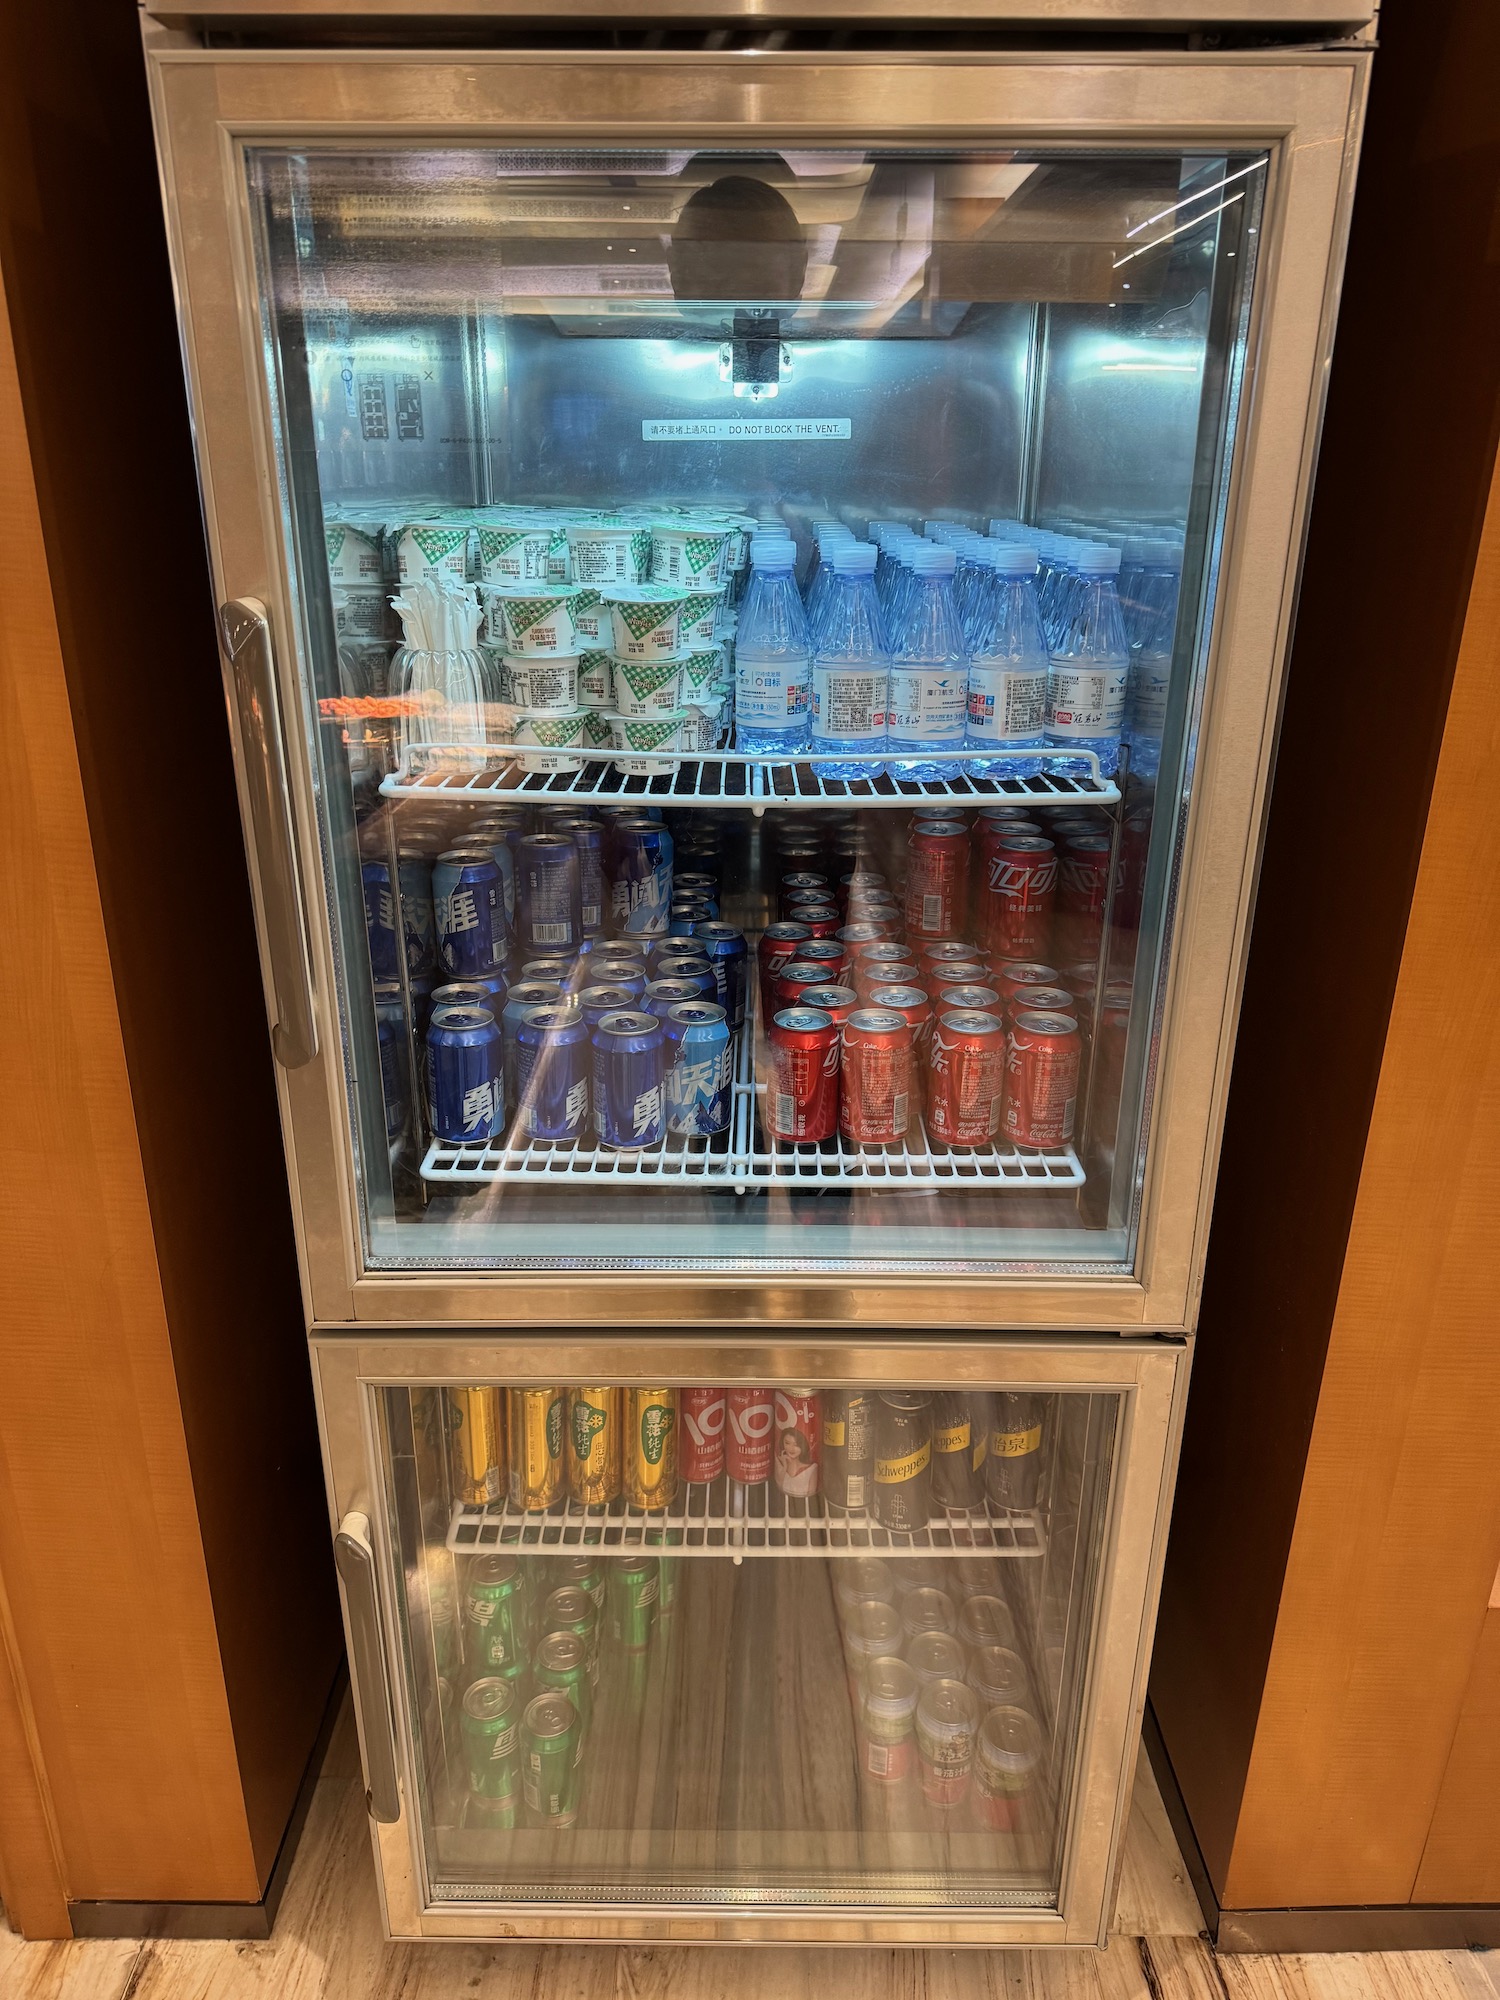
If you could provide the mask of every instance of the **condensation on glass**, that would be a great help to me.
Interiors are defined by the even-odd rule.
[[[1265,162],[1261,154],[1050,151],[251,149],[250,168],[293,580],[313,729],[367,1267],[1130,1274],[1135,1256],[1174,877],[1211,624]],[[738,755],[731,719],[736,621],[752,533],[787,532],[807,588],[822,522],[870,540],[882,522],[952,545],[960,532],[1038,547],[1041,588],[1065,604],[1084,545],[1114,550],[1129,653],[1117,769],[1051,753],[1042,776],[995,779],[970,761],[937,783],[823,777],[815,761]],[[857,872],[934,999],[927,943],[967,943],[965,984],[1006,1028],[1006,966],[1029,965],[1063,1021],[1053,1121],[1009,1117],[1029,1086],[1014,1065],[959,1144],[945,1137],[920,1026],[893,1123],[802,1142],[780,1135],[786,1096],[768,1035],[783,996],[754,975],[760,935],[792,907],[784,876],[826,878],[843,919]],[[659,814],[677,876],[708,876],[717,914],[748,946],[745,1020],[713,1062],[721,1097],[673,1126],[673,1041],[635,1070],[557,1027],[522,1053],[519,1026],[464,1024],[431,1056],[433,991],[488,974],[489,992],[459,1002],[499,1017],[517,983],[556,979],[564,1002],[592,977],[565,931],[575,921],[592,953],[639,921],[642,838],[613,827],[620,809]],[[520,839],[585,818],[577,916],[490,917]],[[1031,916],[1011,916],[981,816],[1002,807],[1051,842],[1057,881]],[[928,909],[911,885],[919,822],[935,814],[966,822],[965,879]],[[652,570],[669,604],[598,597],[615,561]],[[507,848],[493,876],[435,877],[442,856],[478,843]],[[470,610],[401,614],[428,572],[449,577]],[[445,962],[434,938],[433,894],[443,932],[468,925]]]
[[[976,1911],[1056,1909],[1073,1808],[1122,1396],[1118,1393],[795,1387],[523,1388],[487,1385],[378,1391],[414,1807],[428,1903],[754,1904],[758,1905]]]

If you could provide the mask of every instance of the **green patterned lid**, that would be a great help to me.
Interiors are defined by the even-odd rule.
[[[672,681],[681,671],[680,663],[673,661],[629,661],[617,658],[614,664],[615,672],[623,677],[637,700],[643,700]]]
[[[406,530],[429,565],[437,566],[444,557],[466,546],[468,528],[433,525],[411,525]]]

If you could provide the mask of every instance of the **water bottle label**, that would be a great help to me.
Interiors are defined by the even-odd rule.
[[[799,722],[808,710],[810,661],[804,658],[770,662],[736,661],[735,713],[738,722],[754,728],[776,728]]]
[[[815,739],[851,739],[883,734],[886,727],[889,675],[884,669],[848,668],[814,666],[812,686],[812,734]]]
[[[1171,676],[1171,659],[1139,658],[1134,668],[1130,698],[1130,718],[1132,729],[1143,735],[1158,738],[1163,734]]]
[[[892,667],[889,724],[891,737],[906,741],[929,740],[951,742],[961,739],[967,707],[968,677],[967,668]]]
[[[1094,664],[1054,663],[1049,678],[1047,732],[1054,737],[1085,739],[1118,735],[1123,725],[1128,667],[1127,660]]]
[[[969,674],[968,721],[971,735],[1003,740],[1040,736],[1046,720],[1048,677],[1046,669],[1017,669],[976,663]]]

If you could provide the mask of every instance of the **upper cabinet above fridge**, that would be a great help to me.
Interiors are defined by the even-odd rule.
[[[314,1317],[467,1320],[673,1318],[1181,1328],[1193,1308],[1366,63],[1363,51],[1071,56],[214,53],[165,49],[152,67],[272,1012]]]

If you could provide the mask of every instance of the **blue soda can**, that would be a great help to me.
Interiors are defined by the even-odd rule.
[[[551,954],[527,958],[520,966],[519,978],[523,980],[542,979],[554,979],[566,987],[575,975],[577,962],[573,955]]]
[[[524,835],[516,845],[519,944],[528,955],[560,951],[576,952],[583,938],[581,910],[581,874],[579,853],[570,837],[555,832]]]
[[[561,1002],[564,996],[561,983],[551,980],[519,982],[511,986],[500,1019],[503,1041],[503,1071],[506,1088],[506,1107],[513,1110],[517,1102],[517,1035],[522,1018],[530,1009]]]
[[[660,822],[639,814],[615,819],[609,831],[607,854],[610,873],[609,928],[615,936],[646,937],[664,933],[668,927],[672,888],[673,841],[670,832]]]
[[[473,1144],[492,1141],[503,1132],[505,1116],[501,1032],[490,1010],[476,1007],[435,1007],[427,1035],[427,1078],[430,1124],[435,1137],[448,1143]]]
[[[680,904],[675,904],[669,914],[668,932],[671,937],[684,939],[694,936],[698,925],[713,920],[709,904],[695,900]]]
[[[674,889],[678,892],[688,894],[701,894],[717,898],[719,885],[717,877],[709,872],[674,872]]]
[[[432,871],[432,886],[439,966],[448,977],[462,980],[473,974],[485,974],[503,969],[506,929],[499,867],[489,850],[462,848],[443,853]]]
[[[717,920],[720,916],[720,905],[716,895],[708,890],[684,890],[675,879],[670,911],[673,916],[691,911],[708,920]]]
[[[405,1129],[408,1109],[408,1068],[406,1058],[404,1008],[399,982],[383,982],[375,984],[374,999],[387,1143],[395,1142]]]
[[[548,821],[547,830],[570,837],[579,855],[580,877],[580,913],[582,933],[585,940],[603,936],[607,886],[604,865],[604,827],[599,821],[587,818],[559,817]]]
[[[724,1007],[731,1030],[738,1031],[744,1020],[748,958],[746,942],[742,933],[731,925],[715,921],[698,924],[693,933],[694,938],[700,942],[714,970],[718,988],[718,1003]]]
[[[492,854],[500,870],[502,895],[506,915],[508,932],[514,936],[516,906],[515,865],[514,856],[507,838],[507,827],[503,826],[471,829],[466,845],[483,848]]]
[[[701,998],[696,981],[664,977],[648,983],[640,1003],[641,1009],[664,1021],[672,1008]]]
[[[634,998],[639,998],[650,976],[645,959],[635,954],[628,955],[605,948],[590,954],[587,967],[589,983],[629,987]]]
[[[417,974],[434,971],[437,961],[432,894],[432,866],[426,855],[419,849],[403,844],[398,851],[399,898],[408,974]]]
[[[361,869],[365,918],[372,978],[377,983],[385,983],[399,979],[395,899],[392,893],[389,863],[379,858],[364,861]]]
[[[520,1019],[516,1038],[518,1121],[530,1139],[557,1144],[578,1140],[586,1132],[589,1122],[590,1030],[576,1001],[527,1008]]]
[[[592,1033],[594,1128],[605,1146],[617,1149],[637,1149],[659,1144],[664,1139],[663,1070],[664,1033],[661,1021],[651,1013],[631,1009],[605,1015]]]
[[[672,952],[663,954],[654,969],[655,978],[691,982],[697,990],[693,997],[717,1003],[718,983],[711,963],[696,947],[695,941],[690,940],[695,946],[692,952]]]
[[[432,1007],[450,1007],[455,1006],[488,1009],[498,1021],[503,1004],[503,996],[498,1000],[486,983],[477,980],[450,983],[433,990]]]
[[[728,1129],[732,1105],[731,1034],[722,1006],[701,1001],[678,1004],[669,1010],[665,1021],[667,1070],[665,1080],[668,1129],[677,1135],[707,1137]]]
[[[586,986],[576,997],[591,1033],[605,1014],[633,1010],[641,997],[626,986],[611,983]]]

